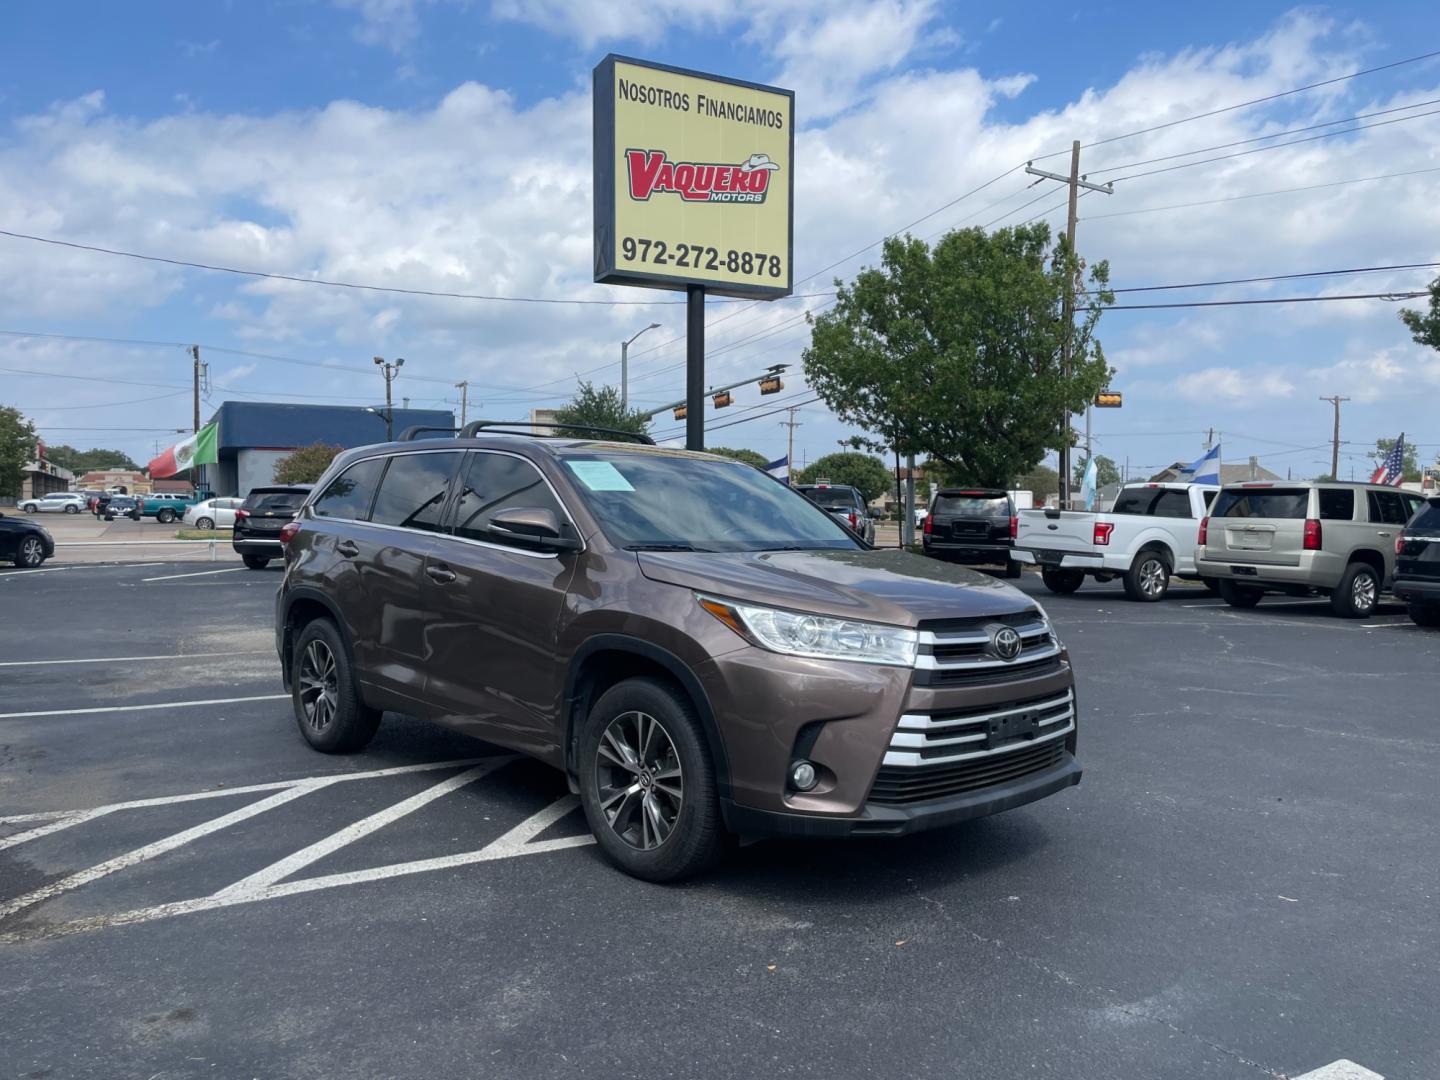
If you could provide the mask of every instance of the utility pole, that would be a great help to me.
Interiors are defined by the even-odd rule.
[[[795,472],[793,453],[794,431],[797,426],[804,426],[802,422],[796,421],[795,416],[799,407],[792,406],[787,409],[789,416],[788,421],[780,421],[779,425],[788,427],[787,448],[787,485],[792,483]]]
[[[1087,181],[1079,172],[1081,143],[1074,139],[1072,146],[1070,171],[1068,176],[1048,172],[1034,168],[1033,163],[1027,163],[1026,173],[1066,184],[1068,188],[1068,207],[1066,233],[1066,258],[1076,260],[1073,272],[1067,267],[1067,281],[1063,304],[1062,377],[1068,379],[1073,345],[1073,324],[1076,288],[1075,278],[1079,272],[1078,260],[1075,255],[1075,238],[1077,218],[1077,204],[1080,188],[1113,195],[1113,184],[1096,184]],[[1070,509],[1071,477],[1071,435],[1070,418],[1067,412],[1062,418],[1059,453],[1060,504],[1062,509]]]
[[[462,428],[466,426],[467,420],[468,394],[468,380],[463,380],[453,385],[461,391],[461,403],[460,426]]]
[[[192,345],[190,349],[193,362],[192,372],[193,384],[192,388],[193,420],[192,432],[198,433],[200,429],[200,402],[202,378],[205,373],[206,366],[200,361],[200,350],[198,345]],[[192,489],[197,496],[200,492],[204,466],[191,464],[192,473],[191,477]]]
[[[375,356],[372,362],[381,367],[385,382],[385,418],[387,429],[387,441],[393,441],[393,409],[392,386],[393,380],[398,376],[399,370],[405,362],[404,358],[398,358],[393,364],[387,363],[383,357]]]
[[[1342,402],[1350,401],[1349,398],[1336,395],[1329,397],[1321,396],[1320,400],[1330,402],[1334,408],[1334,418],[1331,467],[1330,477],[1338,480],[1338,464],[1340,440],[1340,407]]]

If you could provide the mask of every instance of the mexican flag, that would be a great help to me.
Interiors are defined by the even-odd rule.
[[[148,471],[152,479],[163,479],[189,469],[192,465],[217,463],[217,423],[212,422],[190,437],[170,448],[148,463]]]

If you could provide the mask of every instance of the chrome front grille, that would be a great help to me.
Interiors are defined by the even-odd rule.
[[[993,620],[993,626],[978,622],[971,626],[938,630],[922,629],[919,634],[919,651],[915,661],[917,686],[939,686],[1010,681],[1014,679],[1046,674],[1059,668],[1061,647],[1048,624],[1031,613],[1020,620],[1010,618]],[[1001,657],[994,650],[992,632],[995,625],[1008,625],[1020,635],[1022,648],[1018,655],[1008,660]]]
[[[1063,694],[963,712],[902,715],[882,762],[883,766],[915,767],[966,762],[989,758],[1065,737],[1075,730],[1074,694],[1067,689]]]

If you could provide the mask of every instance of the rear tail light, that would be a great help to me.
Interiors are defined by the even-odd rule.
[[[1395,552],[1397,556],[1404,554],[1405,539],[1403,535],[1397,537],[1395,541]]]
[[[1198,537],[1197,542],[1199,546],[1205,546],[1207,543],[1208,527],[1209,519],[1207,515],[1202,520],[1199,526]]]
[[[923,523],[923,533],[928,536],[933,534],[933,515],[927,515]]]
[[[1114,527],[1114,523],[1106,522],[1095,522],[1093,530],[1093,544],[1096,546],[1108,546]]]
[[[1316,519],[1307,519],[1304,524],[1303,543],[1303,550],[1312,551],[1322,550],[1322,531],[1321,522]]]
[[[281,529],[279,534],[279,538],[282,545],[287,545],[300,529],[300,522],[293,520],[284,525]]]
[[[848,515],[849,524],[852,529],[858,529],[858,515],[852,510]]]
[[[244,520],[250,517],[250,511],[243,509],[236,509],[236,521]]]
[[[1018,538],[1018,515],[1011,515],[1009,519],[1009,535],[1012,540]]]

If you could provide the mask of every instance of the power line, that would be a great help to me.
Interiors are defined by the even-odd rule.
[[[1088,216],[1082,220],[1087,221],[1219,204],[1227,202],[1329,188],[1364,182],[1370,182],[1440,172],[1440,166],[1394,173],[1347,179],[1319,184],[1234,195],[1215,199],[1162,206],[1110,212]]]
[[[1291,303],[1322,302],[1346,300],[1379,299],[1394,301],[1413,299],[1428,295],[1427,290],[1399,293],[1378,293],[1242,299],[1123,305],[1112,305],[1104,307],[1102,311],[1241,306]]]
[[[1234,279],[1110,289],[1114,294],[1224,286],[1326,276],[1342,276],[1355,274],[1440,267],[1440,262],[1399,264],[1271,275]]]
[[[1235,111],[1323,87],[1440,56],[1440,50],[1430,52],[1279,92],[1129,132],[1096,140],[1082,145],[1082,149],[1103,145],[1177,126],[1198,120]],[[1032,160],[1043,160],[1062,155],[1071,151],[1063,150],[1036,157]]]

